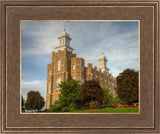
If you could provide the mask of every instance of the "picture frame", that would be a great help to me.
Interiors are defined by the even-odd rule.
[[[0,9],[1,7],[1,84],[1,132],[4,133],[74,133],[146,133],[159,133],[159,114],[160,110],[159,85],[160,81],[159,80],[160,73],[159,72],[159,1],[145,0],[144,1],[138,0],[132,0],[128,1],[122,0],[121,1],[97,0],[92,1],[88,0],[84,1],[78,0],[74,1],[68,0],[24,0],[20,1],[16,0],[1,0]],[[29,114],[20,114],[20,105],[21,73],[21,48],[20,44],[21,40],[20,35],[20,20],[88,20],[140,20],[140,33],[139,60],[140,72],[139,77],[140,99],[140,113],[136,114],[69,114],[35,114],[37,113]]]

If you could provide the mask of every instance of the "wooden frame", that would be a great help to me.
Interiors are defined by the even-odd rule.
[[[151,133],[159,133],[159,115],[160,110],[159,86],[160,81],[159,80],[160,73],[159,72],[159,1],[143,0],[145,1],[137,0],[126,1],[122,0],[117,1],[101,0],[96,0],[92,1],[88,0],[84,1],[78,0],[75,1],[67,0],[60,1],[56,0],[2,0],[1,3],[1,67],[0,65],[1,73],[1,117],[1,133],[7,133],[15,132],[20,133],[26,132],[31,133],[47,133],[51,132],[68,133],[66,132],[75,133]],[[20,41],[20,20],[139,20],[140,22],[140,114],[20,114]]]

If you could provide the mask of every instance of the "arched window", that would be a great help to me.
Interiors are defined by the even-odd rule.
[[[51,75],[51,68],[48,72],[48,75]]]
[[[101,61],[101,66],[103,66],[103,61]]]
[[[48,85],[48,93],[51,93],[51,82],[49,80]]]
[[[58,71],[60,71],[60,66],[61,64],[59,59],[57,63],[58,65]]]
[[[81,67],[82,71],[84,71],[84,66]]]
[[[84,78],[82,77],[81,83],[84,83]]]
[[[60,89],[58,85],[59,83],[60,85],[61,79],[62,78],[58,78],[56,81],[56,90],[59,90]]]
[[[73,64],[72,69],[75,70],[75,64]]]

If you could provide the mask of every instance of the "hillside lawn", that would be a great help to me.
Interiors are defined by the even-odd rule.
[[[107,108],[100,109],[88,110],[82,110],[70,112],[71,113],[138,113],[139,112],[139,108],[137,107],[128,107],[130,108],[123,107],[111,108],[107,107]]]
[[[116,108],[109,107],[100,109],[86,110],[80,110],[69,112],[57,112],[43,111],[38,111],[40,112],[37,111],[36,113],[138,113],[139,111],[139,107],[118,107]],[[31,111],[33,112],[23,112],[26,113],[34,113],[36,112]]]
[[[69,112],[51,112],[47,111],[47,113],[138,113],[139,111],[139,107],[118,107],[116,108],[108,107],[106,108],[99,109],[89,110],[80,110]]]

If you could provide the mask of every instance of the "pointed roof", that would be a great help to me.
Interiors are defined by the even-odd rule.
[[[61,33],[58,37],[58,39],[65,37],[70,38],[68,39],[72,40],[70,36],[66,31],[66,29],[63,30],[65,31]]]
[[[106,60],[107,62],[107,58],[104,56],[103,52],[103,50],[101,54],[98,59],[99,60]]]

